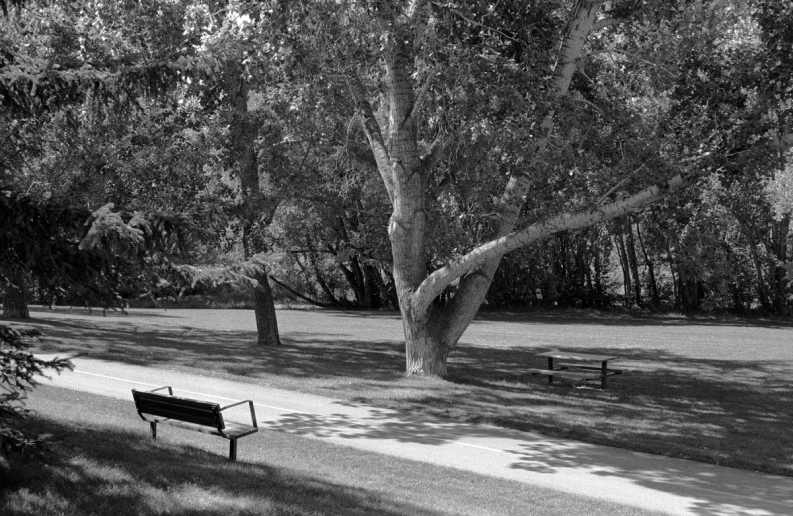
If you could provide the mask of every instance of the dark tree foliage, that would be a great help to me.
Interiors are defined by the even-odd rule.
[[[43,442],[45,436],[29,437],[15,428],[13,423],[28,412],[24,407],[25,393],[30,392],[37,384],[34,377],[45,374],[46,369],[60,373],[65,370],[73,370],[73,364],[67,359],[56,358],[52,360],[43,360],[35,357],[29,350],[25,337],[35,337],[40,334],[35,330],[17,331],[7,326],[0,325],[0,453],[6,455],[13,451],[20,451],[23,455],[27,449],[34,449]]]
[[[199,240],[209,234],[207,230],[198,226],[189,215],[151,215],[144,217],[138,214],[111,212],[108,206],[94,212],[81,208],[65,207],[51,200],[37,200],[8,188],[0,188],[0,280],[8,285],[14,272],[21,270],[33,277],[41,289],[47,291],[55,299],[67,296],[70,302],[79,302],[95,306],[112,307],[123,306],[124,293],[150,291],[163,276],[178,274],[177,265],[179,257],[184,259]]]

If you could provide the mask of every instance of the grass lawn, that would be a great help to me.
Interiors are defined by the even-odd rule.
[[[32,309],[33,325],[46,334],[38,349],[49,352],[75,352],[89,357],[231,377],[274,387],[298,390],[408,411],[543,433],[549,435],[746,469],[793,476],[793,324],[783,320],[690,320],[672,317],[647,318],[580,313],[483,315],[475,321],[450,357],[448,381],[403,377],[404,359],[400,321],[397,314],[280,310],[278,315],[284,347],[263,350],[255,345],[255,325],[251,311],[217,310],[131,310],[128,315],[63,309]],[[525,367],[544,367],[544,362],[533,355],[551,349],[618,355],[622,359],[613,364],[625,373],[611,378],[608,390],[600,391],[595,383],[583,385],[562,380],[550,387],[544,379],[524,373]]]
[[[45,455],[46,461],[14,459],[4,464],[0,454],[0,513],[4,516],[143,516],[165,514],[213,516],[250,515],[285,516],[337,515],[342,516],[499,516],[595,514],[650,516],[656,513],[556,491],[419,462],[415,462],[265,429],[240,441],[240,462],[231,463],[226,460],[227,441],[217,437],[165,426],[157,442],[150,440],[147,427],[127,404],[108,397],[42,385],[31,397],[29,404],[36,414],[22,422],[30,435],[43,432],[53,433],[52,454]]]

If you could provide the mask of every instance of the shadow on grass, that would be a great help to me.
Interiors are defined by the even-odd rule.
[[[392,341],[364,342],[344,339],[344,335],[315,332],[290,332],[282,335],[283,346],[267,348],[266,353],[256,343],[256,333],[243,331],[213,331],[186,327],[168,328],[153,328],[120,322],[104,325],[82,320],[53,320],[40,319],[30,322],[45,332],[46,340],[38,347],[44,351],[74,353],[78,355],[139,365],[208,365],[212,371],[220,369],[230,374],[245,376],[266,372],[297,377],[346,376],[373,379],[391,379],[402,376],[400,370],[404,368],[404,349],[401,343]]]
[[[695,316],[689,317],[677,315],[652,315],[625,313],[592,312],[586,313],[577,313],[573,311],[550,312],[491,312],[485,311],[478,314],[472,324],[496,322],[501,323],[505,322],[530,325],[537,324],[565,325],[570,324],[587,324],[619,327],[648,326],[668,327],[677,326],[741,327],[751,327],[777,329],[793,328],[793,321],[789,318],[775,317],[719,317]]]
[[[511,429],[536,431],[548,435],[772,473],[793,475],[793,415],[789,409],[793,401],[793,365],[790,361],[728,360],[685,356],[649,346],[628,348],[573,348],[577,352],[618,355],[621,359],[613,365],[625,373],[610,379],[608,390],[599,391],[597,382],[577,383],[561,380],[549,387],[545,378],[525,373],[528,367],[546,367],[535,347],[489,347],[460,344],[449,359],[449,382],[403,378],[404,350],[401,342],[390,340],[358,340],[352,335],[322,333],[322,328],[284,333],[284,346],[263,349],[255,344],[255,332],[210,330],[181,327],[135,325],[124,321],[34,320],[47,337],[40,348],[53,352],[75,352],[90,357],[145,366],[165,367],[241,376],[273,386],[305,390],[417,414],[446,417],[452,420],[493,424]],[[404,433],[390,427],[396,438],[428,443],[439,442],[435,429],[408,428]],[[306,433],[319,432],[319,425],[303,419]]]
[[[94,307],[77,307],[57,306],[53,307],[41,306],[29,306],[29,312],[35,318],[36,313],[49,314],[78,315],[82,317],[103,318],[128,318],[132,319],[151,318],[165,318],[174,317],[165,309],[160,309],[156,308],[148,309],[143,309],[125,310],[114,308],[106,309]]]
[[[611,312],[562,310],[558,311],[480,311],[471,325],[486,325],[492,323],[503,323],[533,325],[538,324],[564,325],[571,324],[587,324],[620,327],[643,326],[653,326],[664,327],[693,325],[719,327],[753,327],[775,329],[793,328],[793,320],[777,316],[765,317],[727,317],[689,316],[660,314],[659,315]],[[401,320],[399,312],[322,310],[323,314],[346,318],[381,320]]]
[[[106,428],[78,427],[33,418],[25,423],[29,429],[54,434],[60,442],[45,464],[37,460],[17,461],[10,467],[0,468],[0,512],[5,516],[33,516],[63,514],[112,514],[116,516],[162,514],[217,516],[234,514],[257,515],[327,514],[342,515],[434,515],[438,513],[385,499],[366,490],[337,485],[314,477],[302,476],[260,464],[232,463],[191,446],[153,445],[139,434]]]

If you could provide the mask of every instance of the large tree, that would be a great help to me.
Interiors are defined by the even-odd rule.
[[[435,2],[416,0],[395,2],[367,2],[323,4],[325,12],[314,5],[304,24],[313,28],[314,54],[323,56],[320,71],[347,84],[392,207],[388,231],[393,257],[393,270],[404,328],[407,374],[446,375],[447,358],[480,307],[504,254],[560,232],[583,228],[641,210],[689,184],[708,169],[695,166],[708,150],[693,148],[669,154],[650,148],[651,140],[633,149],[633,166],[645,164],[651,173],[642,175],[642,181],[605,175],[601,181],[612,177],[616,186],[602,195],[589,195],[580,211],[549,213],[523,227],[516,226],[522,209],[539,186],[576,172],[559,159],[559,143],[576,119],[574,108],[600,110],[585,94],[586,73],[575,73],[593,48],[613,56],[621,51],[616,46],[631,33],[612,38],[604,36],[625,22],[663,23],[695,46],[696,38],[687,37],[697,30],[691,19],[679,22],[689,9],[703,9],[700,5],[579,0],[568,2]],[[478,137],[486,137],[511,164],[506,171],[508,179],[494,202],[490,236],[433,271],[428,267],[428,236],[433,226],[430,188],[439,167],[447,167],[453,175],[461,160],[453,154]],[[512,103],[512,125],[503,122],[507,117],[488,108],[497,103]],[[459,101],[465,94],[472,117],[461,116]],[[444,304],[437,299],[454,286],[455,294]],[[618,122],[603,116],[597,121],[603,129]],[[519,133],[513,139],[495,133],[508,129]],[[489,181],[498,185],[502,179],[494,173]],[[622,99],[599,99],[614,104]]]

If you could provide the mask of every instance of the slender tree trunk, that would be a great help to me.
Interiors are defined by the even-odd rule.
[[[771,305],[767,291],[763,269],[762,262],[757,251],[757,245],[751,233],[751,230],[744,225],[742,225],[749,244],[749,247],[756,273],[756,282],[759,301],[764,310],[770,310]]]
[[[788,262],[788,236],[790,228],[791,215],[787,212],[773,227],[772,235],[774,239],[774,244],[776,257],[779,263],[774,266],[774,298],[773,302],[776,314],[782,314],[787,312],[787,271],[783,266]]]
[[[600,301],[603,297],[604,291],[602,281],[603,271],[600,246],[595,245],[594,250],[594,277],[596,296],[596,302],[599,306]]]
[[[652,305],[656,308],[660,306],[660,299],[655,272],[654,263],[651,261],[641,234],[640,224],[637,219],[635,222],[636,227],[636,231],[648,273],[648,285],[650,293]]]
[[[614,240],[617,248],[619,260],[623,275],[623,282],[625,301],[625,305],[629,307],[632,306],[633,302],[632,296],[633,292],[630,270],[621,223],[617,225],[617,230],[614,235]]]
[[[667,255],[667,259],[672,279],[674,304],[676,309],[681,310],[682,308],[682,303],[678,281],[679,273],[679,266],[674,253],[670,240],[674,234],[670,233],[665,236],[664,240],[666,247]],[[678,244],[673,248],[678,249]]]
[[[14,272],[11,278],[11,283],[7,287],[3,301],[3,316],[8,318],[21,319],[31,319],[27,303],[26,286],[25,275],[23,271],[19,270]]]
[[[629,217],[625,217],[621,224],[626,237],[625,242],[630,273],[631,273],[635,304],[641,307],[643,303],[641,292],[641,280],[638,269],[638,263],[636,251],[635,241],[632,228]]]

